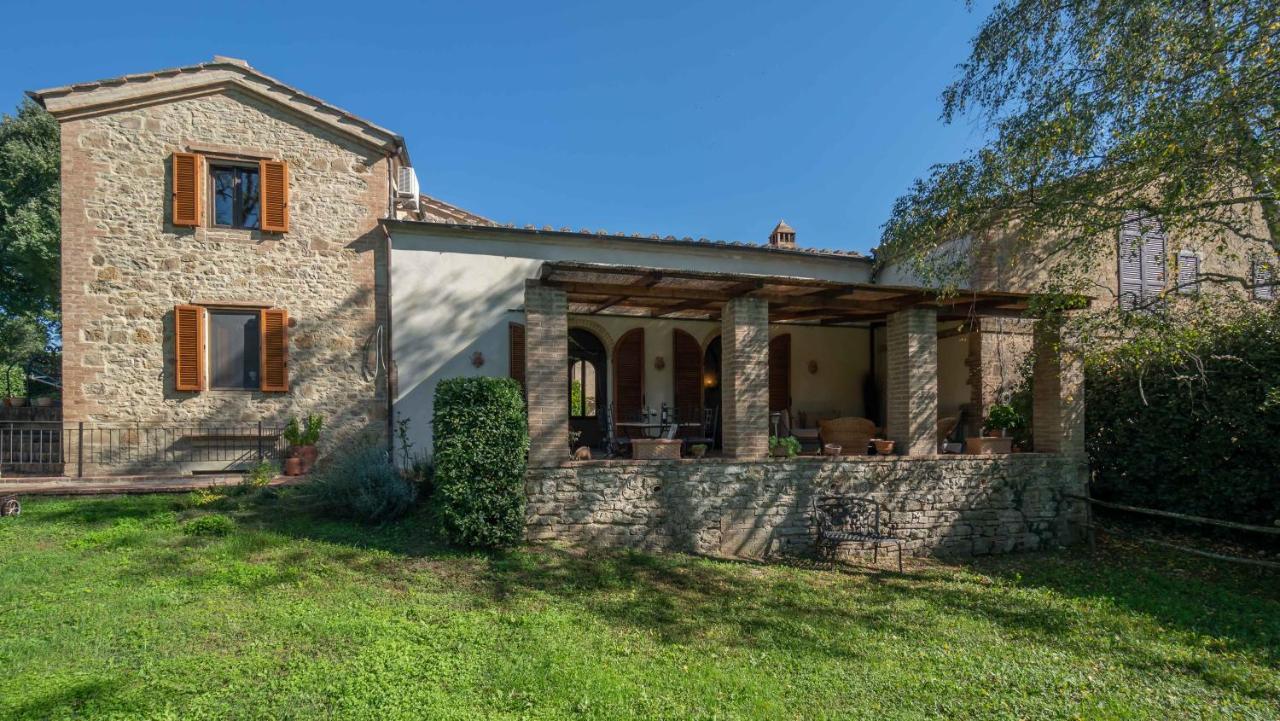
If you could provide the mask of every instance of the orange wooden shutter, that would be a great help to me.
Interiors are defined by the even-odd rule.
[[[616,344],[614,350],[614,411],[615,421],[638,420],[644,406],[644,360],[645,354],[643,329],[637,328],[625,333]]]
[[[690,334],[677,328],[673,333],[673,365],[674,405],[678,422],[700,422],[702,410],[702,353],[698,341]]]
[[[199,155],[187,153],[174,153],[172,157],[172,198],[171,221],[174,226],[194,227],[200,225],[201,195],[201,164]]]
[[[198,306],[180,305],[175,307],[174,318],[175,391],[204,391],[204,347],[205,309]]]
[[[517,381],[523,390],[526,383],[526,355],[525,326],[517,323],[509,323],[509,376]]]
[[[260,313],[260,332],[261,336],[260,349],[261,358],[260,365],[260,389],[264,392],[287,392],[289,388],[287,362],[287,330],[288,318],[287,311],[280,309],[263,309]]]
[[[269,232],[289,232],[288,190],[288,168],[286,162],[264,160],[260,162],[260,229]]]
[[[790,405],[791,345],[791,334],[783,334],[772,339],[769,344],[769,412],[776,412],[786,410]]]

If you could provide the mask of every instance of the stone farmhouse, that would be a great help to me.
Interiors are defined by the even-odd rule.
[[[1082,369],[1059,329],[1027,319],[1027,289],[986,285],[942,301],[899,272],[876,273],[872,260],[856,253],[811,249],[783,222],[760,244],[498,224],[420,192],[405,138],[259,72],[242,60],[217,57],[207,63],[31,92],[60,121],[62,140],[63,401],[58,459],[69,476],[224,470],[275,447],[279,428],[291,416],[319,412],[328,422],[322,452],[369,435],[390,446],[401,420],[417,450],[430,449],[433,391],[439,379],[466,375],[513,376],[526,388],[531,440],[528,477],[529,536],[740,555],[768,554],[810,542],[809,498],[820,490],[876,497],[915,552],[984,553],[1066,543],[1076,537],[1084,506],[1069,497],[1084,490]],[[976,432],[1000,369],[1010,362],[994,350],[1007,322],[1036,350],[1034,444],[1027,452],[1004,454],[940,453]],[[843,454],[769,460],[769,436],[790,430],[813,448],[832,437],[831,421],[859,418],[896,445],[893,455],[865,455],[866,436],[855,436]],[[1139,292],[1162,285],[1170,264],[1159,229],[1138,229],[1109,275],[1118,289],[1134,281],[1124,263],[1136,256]],[[615,452],[625,437],[638,456],[667,453],[692,434],[712,447],[706,458],[628,459]],[[592,460],[570,460],[569,430],[596,450]],[[653,426],[675,429],[674,439],[646,437]]]

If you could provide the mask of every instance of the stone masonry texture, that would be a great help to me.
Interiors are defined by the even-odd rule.
[[[890,315],[887,324],[887,351],[886,436],[895,442],[898,452],[904,455],[931,455],[937,452],[938,369],[937,350],[937,312],[930,308],[910,308]]]
[[[1000,458],[945,456],[918,458],[871,457],[831,461],[808,459],[752,461],[718,460],[684,461],[590,461],[530,470],[526,473],[527,517],[526,536],[532,540],[552,539],[595,546],[678,551],[721,556],[758,558],[811,553],[816,530],[810,504],[815,496],[871,497],[880,507],[883,530],[906,540],[905,551],[912,555],[968,556],[1045,548],[1072,543],[1082,534],[1085,506],[1067,494],[1084,494],[1087,472],[1079,459],[1049,454],[1016,454]],[[850,543],[849,553],[869,552],[869,547]]]
[[[378,326],[386,322],[385,294],[378,281],[385,276],[384,239],[377,224],[388,208],[388,160],[380,153],[249,94],[227,89],[217,94],[178,99],[68,120],[62,124],[64,415],[67,423],[164,426],[282,424],[291,414],[324,414],[329,430],[322,440],[322,452],[357,433],[385,431],[385,380],[367,359]],[[194,393],[174,391],[173,306],[190,303],[259,304],[288,310],[290,392],[218,391]],[[176,228],[169,223],[171,153],[190,150],[248,158],[269,157],[289,162],[291,230],[283,234],[212,228]],[[141,458],[98,471],[122,473]]]
[[[768,305],[763,299],[740,296],[727,302],[722,313],[722,439],[725,454],[730,457],[744,459],[758,459],[767,456],[769,431],[768,382]]]

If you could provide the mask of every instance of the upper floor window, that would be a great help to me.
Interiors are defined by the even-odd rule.
[[[1276,299],[1276,292],[1275,273],[1276,263],[1264,257],[1255,257],[1251,262],[1251,281],[1254,299],[1258,300],[1271,301]]]
[[[175,152],[171,159],[171,188],[170,221],[173,226],[195,228],[205,226],[257,230],[273,233],[289,232],[289,172],[287,161],[262,159],[257,162],[204,156],[200,154]]]
[[[1122,309],[1129,310],[1148,307],[1159,298],[1165,288],[1166,274],[1166,238],[1159,219],[1132,213],[1126,219],[1121,230],[1118,248],[1119,302]]]
[[[260,178],[258,166],[218,165],[210,163],[209,169],[211,200],[212,225],[220,227],[255,229],[259,227]]]

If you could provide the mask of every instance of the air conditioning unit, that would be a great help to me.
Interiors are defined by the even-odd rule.
[[[419,202],[419,182],[415,171],[412,167],[402,166],[398,170],[395,188],[395,199],[401,205],[417,209]]]

